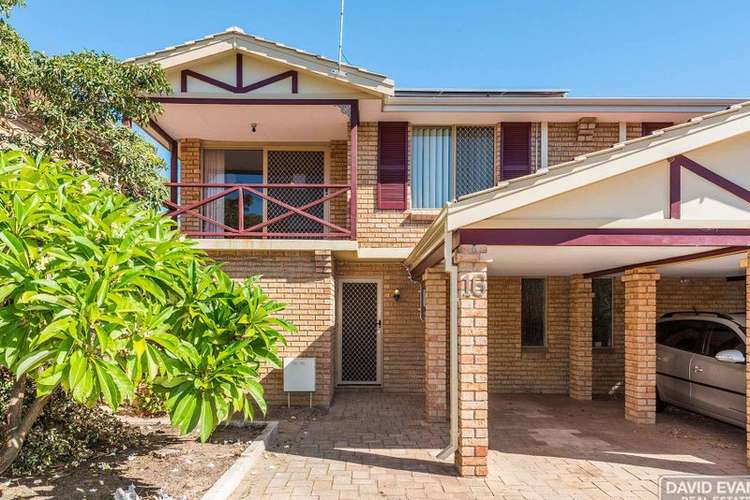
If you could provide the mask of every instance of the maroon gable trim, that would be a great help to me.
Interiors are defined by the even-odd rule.
[[[750,228],[743,229],[690,228],[642,229],[631,228],[619,229],[561,229],[539,228],[499,229],[459,229],[460,244],[506,245],[525,246],[697,246],[750,246]]]
[[[246,93],[269,85],[287,78],[291,78],[291,93],[298,94],[298,75],[297,71],[291,70],[278,74],[248,85],[243,87],[243,60],[241,54],[236,54],[236,84],[232,85],[202,74],[192,70],[186,69],[181,71],[181,92],[188,92],[188,77],[191,77],[227,91],[238,94]]]

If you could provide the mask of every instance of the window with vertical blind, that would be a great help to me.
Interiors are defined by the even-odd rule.
[[[456,196],[459,197],[489,188],[494,184],[494,140],[495,132],[494,127],[456,127],[456,175],[455,179],[456,189]]]
[[[433,127],[419,126],[412,129],[412,208],[421,209],[440,208],[448,201],[456,197],[487,189],[494,184],[494,158],[495,154],[494,127]]]
[[[412,132],[412,208],[439,208],[452,198],[452,131],[451,127],[415,127]]]

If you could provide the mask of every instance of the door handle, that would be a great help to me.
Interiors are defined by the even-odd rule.
[[[662,356],[658,356],[657,354],[656,359],[658,361],[664,361],[664,357]]]
[[[703,368],[699,367],[701,366],[695,365],[693,369],[694,373],[699,373],[703,372]]]

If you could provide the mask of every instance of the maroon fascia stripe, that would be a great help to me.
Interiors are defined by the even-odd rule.
[[[669,160],[670,162],[670,218],[676,219],[680,219],[681,189],[681,168],[685,168],[696,175],[728,192],[749,203],[750,203],[750,191],[717,174],[691,159],[683,155],[677,155]]]
[[[473,244],[514,246],[750,246],[750,228],[725,229],[707,228],[693,228],[639,229],[635,228],[619,229],[576,229],[524,228],[520,229],[497,228],[493,229],[459,229],[460,244]]]
[[[294,70],[286,71],[246,86],[243,86],[243,69],[242,54],[236,54],[236,85],[231,85],[195,71],[187,69],[181,71],[181,92],[188,92],[188,77],[191,77],[227,91],[238,94],[246,93],[269,85],[287,78],[291,78],[291,91],[294,95],[298,93],[298,72]]]

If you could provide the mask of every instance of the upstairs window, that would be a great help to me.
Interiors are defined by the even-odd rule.
[[[412,129],[412,208],[421,209],[441,208],[446,202],[456,197],[487,189],[494,184],[494,160],[495,154],[494,127],[425,127],[419,126]]]

